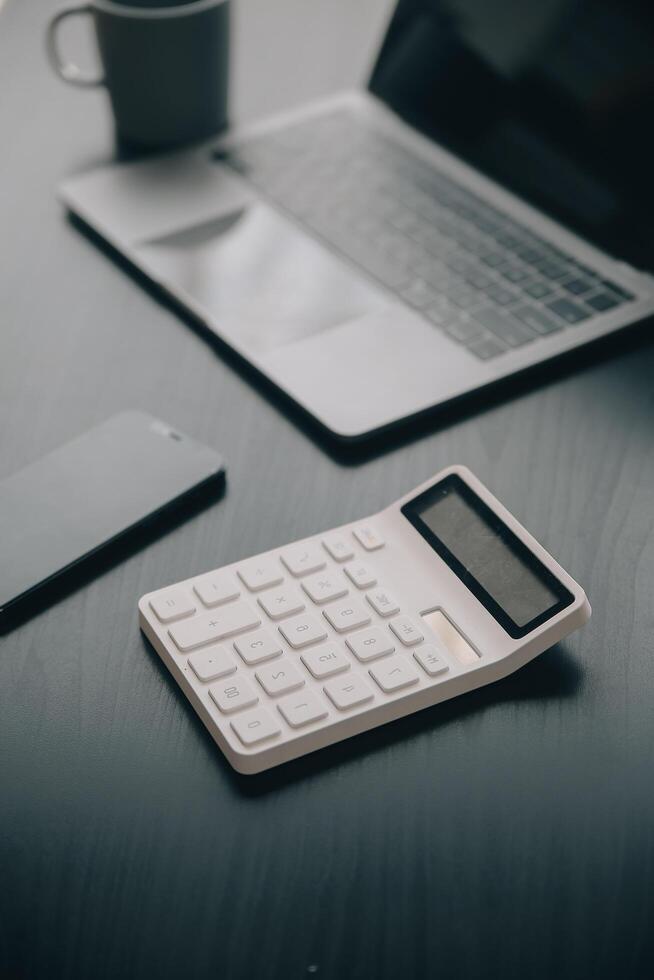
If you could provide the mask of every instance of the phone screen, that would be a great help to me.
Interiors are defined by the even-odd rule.
[[[223,477],[222,456],[159,421],[141,412],[126,412],[113,417],[0,483],[0,538],[3,556],[0,565],[0,613],[91,554],[206,483]]]

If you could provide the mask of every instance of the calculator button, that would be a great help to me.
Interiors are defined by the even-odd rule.
[[[363,564],[358,562],[353,562],[352,564],[344,566],[344,570],[349,579],[360,589],[370,588],[376,585],[377,580],[372,571]]]
[[[413,655],[416,660],[424,670],[430,677],[436,676],[447,671],[450,667],[435,647],[431,645],[427,645],[415,651]]]
[[[181,652],[186,652],[213,642],[224,639],[260,625],[260,617],[252,611],[246,603],[241,600],[234,603],[220,608],[209,614],[191,619],[169,628],[169,634]]]
[[[387,617],[398,613],[400,609],[399,605],[393,596],[385,590],[379,589],[367,594],[366,597],[368,601],[378,614],[383,617]]]
[[[281,555],[282,562],[293,576],[298,577],[323,569],[326,565],[324,553],[316,546],[312,545],[299,545],[294,547],[286,549]]]
[[[196,610],[196,606],[189,595],[180,589],[169,589],[153,597],[149,602],[151,608],[161,623],[169,623],[192,615]]]
[[[343,652],[332,646],[322,646],[302,654],[301,659],[314,678],[319,679],[325,678],[350,669],[350,662]]]
[[[395,649],[394,643],[389,633],[377,628],[372,628],[357,633],[347,639],[346,644],[359,661],[364,662],[393,653]]]
[[[299,649],[320,641],[327,637],[327,633],[322,625],[315,619],[309,616],[302,616],[289,621],[279,628],[282,635],[293,649]]]
[[[354,557],[354,552],[348,540],[340,535],[333,535],[322,540],[323,546],[334,560],[340,562],[348,561]]]
[[[254,559],[241,565],[238,570],[238,575],[250,591],[257,591],[281,584],[283,580],[283,576],[275,562],[267,559]]]
[[[352,531],[356,538],[363,547],[368,551],[376,550],[384,546],[384,541],[371,525],[362,525]]]
[[[325,574],[321,573],[308,579],[302,583],[302,587],[313,601],[315,604],[320,604],[340,598],[348,594],[348,590],[347,585],[339,578],[333,575]]]
[[[366,683],[354,673],[336,681],[332,681],[325,685],[324,690],[328,697],[339,710],[345,710],[365,703],[373,699],[373,693]]]
[[[259,630],[234,642],[234,646],[236,650],[247,665],[251,666],[273,658],[282,653],[282,648],[276,637],[264,630]]]
[[[227,714],[255,705],[260,700],[245,678],[238,674],[233,677],[219,683],[209,689],[210,696],[222,713]]]
[[[188,661],[193,671],[200,681],[208,682],[236,672],[236,663],[224,647],[213,647],[208,649],[199,650],[191,654]]]
[[[371,617],[363,606],[357,601],[346,601],[330,607],[322,612],[328,621],[337,632],[342,633],[359,627],[369,625]]]
[[[278,620],[300,613],[305,609],[305,604],[301,595],[294,589],[281,588],[266,593],[258,598],[259,604],[271,619]]]
[[[384,693],[391,693],[418,683],[419,677],[414,668],[403,657],[393,656],[370,668],[369,673]]]
[[[405,646],[412,646],[421,642],[424,638],[417,627],[409,617],[401,616],[394,620],[390,624],[390,628]]]
[[[255,675],[258,681],[269,696],[277,696],[291,692],[304,686],[305,681],[290,661],[282,660],[260,668]]]
[[[328,713],[325,707],[314,694],[308,691],[302,691],[301,693],[288,697],[278,704],[278,709],[288,724],[294,728],[299,728],[311,723],[324,719]]]
[[[263,708],[258,708],[231,721],[231,726],[242,743],[247,747],[254,745],[280,734],[281,730],[276,721]]]
[[[196,579],[193,586],[194,591],[206,607],[211,608],[240,597],[240,590],[233,579],[229,576],[218,573],[209,573],[200,578]]]

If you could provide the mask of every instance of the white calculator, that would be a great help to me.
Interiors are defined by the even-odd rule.
[[[466,468],[454,465],[374,516],[198,576],[144,596],[139,603],[141,627],[231,764],[239,772],[253,774],[507,676],[589,620],[591,610],[584,591]]]

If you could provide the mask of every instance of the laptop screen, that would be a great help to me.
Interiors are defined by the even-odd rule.
[[[371,79],[370,89],[407,121],[535,205],[610,252],[642,268],[654,269],[654,2],[646,0],[399,0]]]

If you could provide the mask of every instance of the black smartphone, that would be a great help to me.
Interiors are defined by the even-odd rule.
[[[0,483],[0,630],[4,631],[31,610],[44,590],[51,592],[56,581],[148,522],[156,522],[173,509],[211,490],[221,491],[224,483],[224,463],[220,454],[190,438],[160,420],[138,411],[128,411],[113,417]]]

